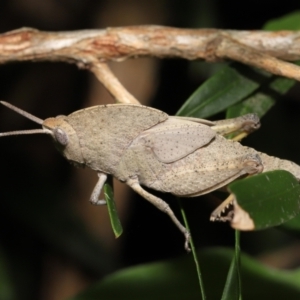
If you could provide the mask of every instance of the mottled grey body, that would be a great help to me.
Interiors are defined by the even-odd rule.
[[[253,128],[259,128],[259,119],[254,115],[249,115],[235,119],[212,122],[195,118],[171,117],[161,111],[143,106],[123,104],[96,106],[74,112],[68,116],[62,116],[41,120],[5,102],[0,102],[42,125],[43,129],[32,132],[20,132],[18,133],[46,133],[51,135],[61,153],[71,162],[80,166],[86,166],[98,172],[99,179],[91,197],[92,203],[99,204],[103,202],[99,198],[102,187],[109,174],[131,186],[134,190],[161,210],[167,213],[186,237],[186,246],[188,250],[189,233],[175,216],[167,204],[161,199],[144,190],[141,185],[160,191],[171,193],[178,196],[192,197],[204,194],[225,186],[234,180],[244,175],[279,169],[290,171],[299,181],[300,177],[300,167],[292,162],[268,156],[251,148],[243,146],[238,142],[226,139],[222,136],[234,131],[238,132],[242,131],[251,132]],[[14,133],[4,133],[0,136],[10,135]]]

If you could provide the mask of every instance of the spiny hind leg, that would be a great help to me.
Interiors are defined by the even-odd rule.
[[[215,209],[211,215],[210,220],[213,221],[230,222],[231,227],[238,230],[243,230],[247,231],[255,229],[255,225],[248,213],[239,206],[234,195],[230,194],[226,200],[222,202],[222,204]],[[227,211],[229,208],[230,207],[230,211]],[[220,215],[223,213],[225,215]]]
[[[239,141],[254,131],[260,128],[260,121],[257,115],[255,114],[247,114],[240,117],[235,118],[216,121],[214,123],[216,124],[211,127],[211,128],[219,134],[225,136],[231,134],[235,135],[234,136],[233,140]]]
[[[189,244],[190,238],[190,234],[188,230],[182,225],[173,212],[167,203],[161,199],[151,194],[145,190],[141,187],[137,178],[130,178],[126,183],[136,192],[155,206],[160,210],[166,213],[171,219],[180,231],[184,234],[185,238],[185,249],[190,252]]]
[[[235,198],[233,194],[230,194],[216,209],[212,212],[210,217],[210,221],[220,221],[222,222],[231,221],[233,217],[233,215],[232,211],[229,211],[227,215],[222,216],[222,212],[223,213],[233,205],[233,200],[234,202]]]

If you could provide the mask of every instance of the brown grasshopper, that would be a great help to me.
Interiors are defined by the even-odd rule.
[[[190,237],[188,230],[182,225],[166,202],[146,191],[142,186],[146,186],[155,190],[170,193],[182,197],[193,197],[205,194],[225,186],[239,177],[277,169],[289,171],[300,181],[300,167],[292,162],[272,157],[245,146],[236,141],[226,139],[224,136],[233,132],[244,135],[258,128],[260,124],[257,116],[250,114],[238,118],[218,121],[214,122],[196,118],[169,116],[164,112],[145,106],[124,104],[102,105],[91,107],[77,111],[67,116],[61,116],[42,120],[2,100],[2,104],[41,125],[42,129],[20,131],[1,133],[0,137],[21,134],[41,133],[51,135],[58,149],[66,159],[78,166],[91,168],[97,172],[99,179],[92,193],[90,200],[93,204],[103,204],[103,200],[99,199],[100,192],[109,174],[128,185],[139,194],[169,216],[185,237],[185,249],[189,249],[188,245]],[[211,220],[222,220],[221,213],[233,199],[229,199],[221,204],[211,215]]]

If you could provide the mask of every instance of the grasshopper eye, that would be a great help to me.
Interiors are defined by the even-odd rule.
[[[61,129],[59,128],[55,128],[53,132],[54,134],[55,140],[60,144],[64,146],[66,146],[67,145],[69,140],[68,137],[67,133]]]

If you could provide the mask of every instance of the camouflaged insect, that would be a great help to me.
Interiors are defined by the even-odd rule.
[[[188,231],[175,216],[167,203],[145,190],[142,186],[183,197],[193,197],[205,194],[225,186],[241,176],[279,169],[290,171],[299,181],[300,177],[300,167],[292,162],[268,156],[251,148],[243,146],[237,141],[228,140],[223,136],[231,133],[250,132],[260,127],[259,119],[253,114],[246,115],[238,118],[213,122],[195,118],[169,116],[164,112],[145,106],[124,104],[102,105],[91,107],[77,111],[67,116],[59,116],[55,118],[49,118],[44,121],[5,102],[0,102],[4,105],[41,125],[43,129],[2,133],[0,137],[15,134],[42,133],[51,135],[59,150],[66,159],[78,166],[88,167],[97,172],[99,179],[92,193],[90,201],[95,204],[102,204],[103,200],[99,200],[99,195],[108,175],[112,175],[129,186],[139,194],[169,216],[185,237],[185,248],[189,249],[188,244],[190,236]],[[222,220],[221,213],[228,203],[223,203],[212,213],[211,220]]]

